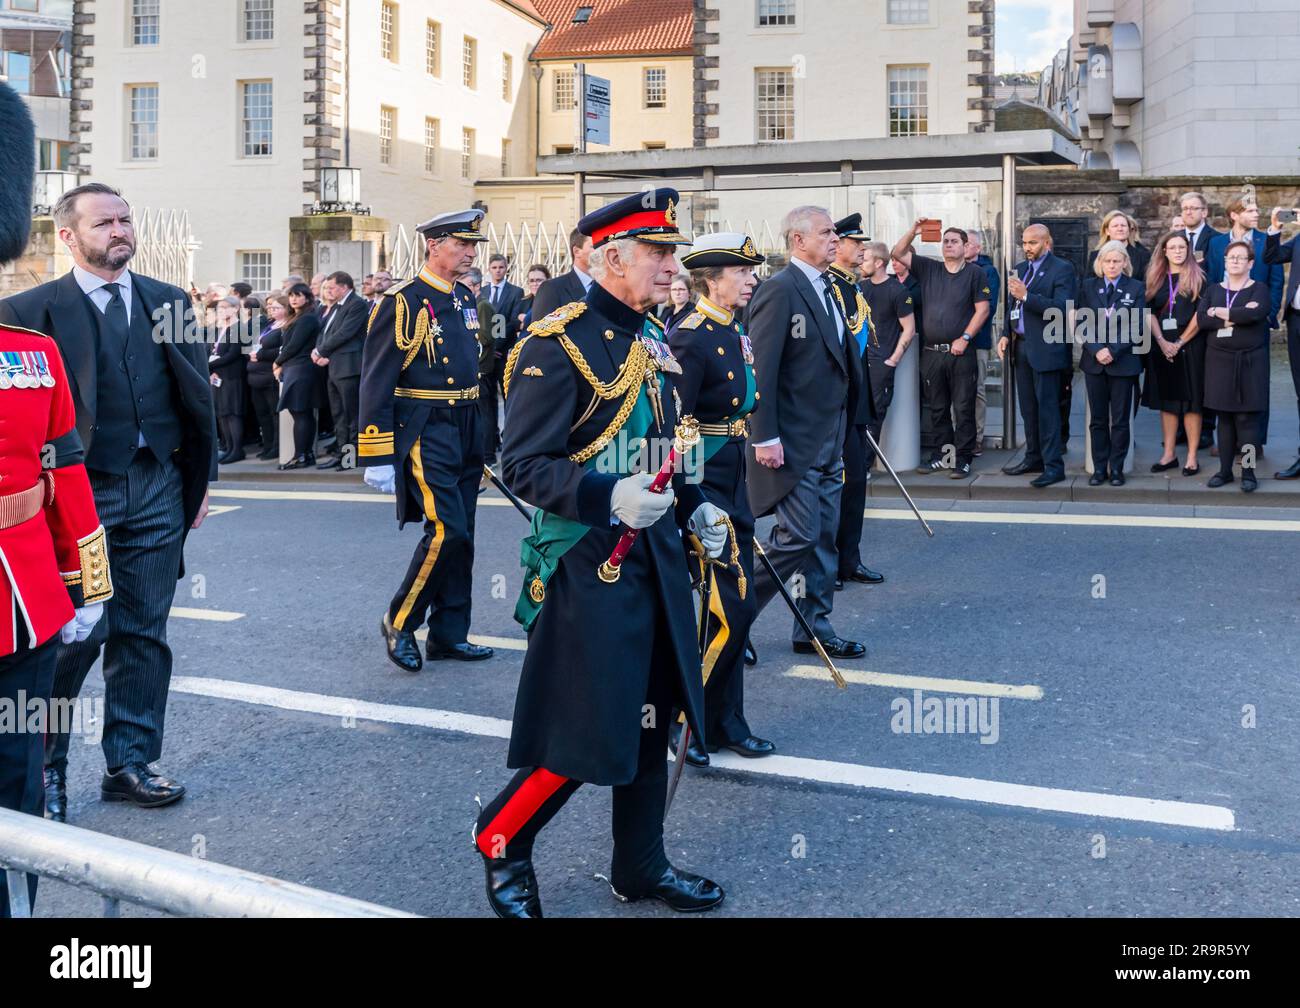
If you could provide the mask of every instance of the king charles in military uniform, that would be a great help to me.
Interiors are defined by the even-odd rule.
[[[566,304],[533,324],[506,361],[503,479],[512,491],[537,506],[530,535],[523,541],[524,584],[515,616],[529,631],[507,761],[518,772],[504,790],[485,805],[475,827],[475,844],[485,863],[488,901],[498,917],[542,916],[531,856],[536,835],[583,782],[613,787],[613,852],[609,883],[620,900],[658,899],[677,911],[709,910],[723,901],[717,884],[670,865],[663,846],[668,728],[675,708],[703,738],[702,675],[690,581],[679,530],[693,530],[711,556],[719,556],[726,541],[726,516],[679,470],[661,494],[649,489],[661,458],[640,465],[643,450],[665,445],[694,427],[677,405],[680,367],[648,309],[666,300],[678,267],[674,247],[688,243],[676,227],[676,191],[662,188],[620,200],[582,218],[578,229],[593,239],[592,284],[584,300]],[[614,577],[608,576],[611,554],[627,528],[641,530]]]
[[[483,471],[483,449],[479,408],[478,321],[474,294],[455,279],[472,265],[478,244],[486,240],[480,231],[482,211],[469,210],[438,215],[417,229],[426,241],[426,261],[416,278],[389,288],[371,312],[364,346],[361,377],[358,450],[368,485],[396,495],[398,525],[423,520],[424,532],[406,573],[380,624],[390,661],[407,671],[419,671],[423,661],[413,632],[428,619],[427,659],[481,660],[492,656],[492,649],[468,643],[476,502]]]

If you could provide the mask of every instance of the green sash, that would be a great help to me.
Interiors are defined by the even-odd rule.
[[[524,584],[513,616],[527,631],[531,629],[541,609],[547,583],[558,567],[561,559],[590,529],[589,525],[538,509],[534,511],[530,534],[521,541],[521,563],[524,569]],[[645,435],[653,421],[653,415],[645,385],[643,383],[631,413],[618,433],[627,432],[627,438],[614,437],[607,448],[583,464],[586,469],[615,473],[624,476],[631,474],[633,465],[639,457]]]
[[[741,405],[733,415],[728,419],[728,423],[745,416],[752,412],[755,402],[756,383],[754,377],[753,370],[750,365],[745,365],[746,389],[746,395]],[[707,463],[721,448],[731,438],[718,435],[703,435],[700,440],[700,446],[698,450],[703,456],[697,465]]]

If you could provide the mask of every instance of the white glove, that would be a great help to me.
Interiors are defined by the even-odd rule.
[[[366,484],[384,493],[393,493],[395,489],[395,471],[393,465],[384,465],[380,466],[369,466],[365,468],[363,479]]]
[[[700,540],[710,558],[716,558],[722,554],[727,542],[727,529],[725,523],[727,516],[721,509],[708,501],[696,508],[689,521],[689,528]]]
[[[103,603],[93,603],[93,604],[75,609],[73,618],[61,628],[61,642],[67,644],[76,641],[84,641],[90,634],[92,630],[103,614],[104,608]]]
[[[674,495],[671,484],[665,487],[662,493],[652,493],[648,489],[654,479],[654,474],[642,473],[622,478],[615,484],[611,497],[611,511],[614,517],[634,529],[643,529],[655,523],[674,504]]]

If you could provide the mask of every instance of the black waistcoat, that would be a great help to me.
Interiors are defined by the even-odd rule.
[[[179,398],[164,346],[153,339],[151,321],[136,288],[133,292],[131,316],[126,334],[113,331],[104,314],[92,303],[89,311],[96,325],[97,403],[92,437],[85,461],[87,468],[122,475],[140,450],[138,434],[142,433],[149,448],[159,460],[165,460],[180,446]]]

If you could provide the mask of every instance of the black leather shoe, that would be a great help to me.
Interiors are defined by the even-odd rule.
[[[622,902],[633,902],[643,899],[657,899],[676,911],[685,913],[712,910],[723,902],[725,895],[721,887],[710,880],[681,870],[669,865],[659,879],[646,892],[639,894],[622,894],[611,882],[611,893]]]
[[[218,461],[221,465],[236,463],[245,460],[246,454],[241,450],[237,452],[228,452],[219,456]]]
[[[1106,472],[1102,471],[1095,471],[1089,478],[1088,485],[1093,487],[1102,485],[1107,481],[1108,477]]]
[[[408,672],[417,672],[421,670],[423,662],[420,655],[418,645],[413,632],[399,630],[393,627],[386,612],[381,621],[381,634],[385,640],[388,657],[394,664]]]
[[[279,453],[277,447],[272,447],[259,452],[257,456],[256,456],[258,460],[270,460],[276,458]]]
[[[1253,473],[1249,474],[1243,473],[1241,480],[1241,488],[1243,492],[1250,493],[1258,489],[1258,482]]]
[[[1234,477],[1230,475],[1225,476],[1222,472],[1214,474],[1207,482],[1207,486],[1211,488],[1218,488],[1234,481]]]
[[[280,464],[277,468],[281,471],[286,471],[307,468],[314,464],[315,460],[314,455],[309,453],[296,456],[288,462]]]
[[[882,583],[885,579],[883,575],[877,572],[871,570],[864,565],[859,563],[853,572],[843,579],[865,584],[877,584]]]
[[[847,659],[864,657],[866,650],[862,643],[848,640],[835,636],[821,642],[829,657]],[[816,654],[816,650],[811,642],[795,641],[792,646],[795,653],[804,654]]]
[[[495,859],[484,856],[480,853],[484,860],[486,889],[489,904],[496,917],[506,919],[522,918],[529,919],[542,919],[543,915],[535,872],[530,858],[507,858]]]
[[[697,767],[707,767],[710,762],[708,752],[699,743],[698,736],[693,733],[686,748],[685,757],[688,764]],[[675,721],[670,730],[670,748],[676,757],[682,731],[682,726]]]
[[[491,658],[494,654],[494,650],[490,647],[464,642],[449,645],[437,646],[430,642],[426,646],[426,658],[431,661],[449,658],[464,661],[477,661]]]
[[[1119,487],[1125,485],[1126,479],[1122,472],[1112,474],[1110,481],[1110,485],[1114,487]]]
[[[752,667],[757,665],[757,654],[752,642],[747,639],[745,647],[744,660],[744,665]]]
[[[341,456],[335,455],[330,455],[325,457],[315,466],[319,470],[330,470],[342,468],[342,460]]]
[[[1273,478],[1281,480],[1290,480],[1300,478],[1300,459],[1296,459],[1298,460],[1286,469],[1275,473]]]
[[[1064,474],[1043,474],[1030,481],[1031,486],[1037,488],[1045,488],[1065,480]]]
[[[143,808],[158,807],[170,804],[182,798],[186,792],[185,787],[166,778],[151,770],[146,763],[138,762],[123,766],[115,773],[105,773],[101,785],[101,796],[104,801],[126,801]]]
[[[843,590],[844,586],[844,582],[842,578],[838,575],[837,575],[834,582],[834,591],[839,591]]]
[[[1155,473],[1163,472],[1180,466],[1180,460],[1176,457],[1168,462],[1158,462],[1151,465],[1150,472]]]
[[[743,757],[750,758],[757,758],[769,755],[775,752],[775,745],[770,741],[752,735],[739,742],[724,743],[723,747]]]
[[[44,816],[48,819],[60,822],[66,822],[66,809],[67,805],[66,788],[66,770],[55,766],[46,766],[43,772],[44,796],[45,801]]]
[[[1032,465],[1022,461],[1015,465],[1003,468],[1004,474],[1011,476],[1018,476],[1031,473],[1037,473],[1041,474],[1044,470],[1042,465]]]

